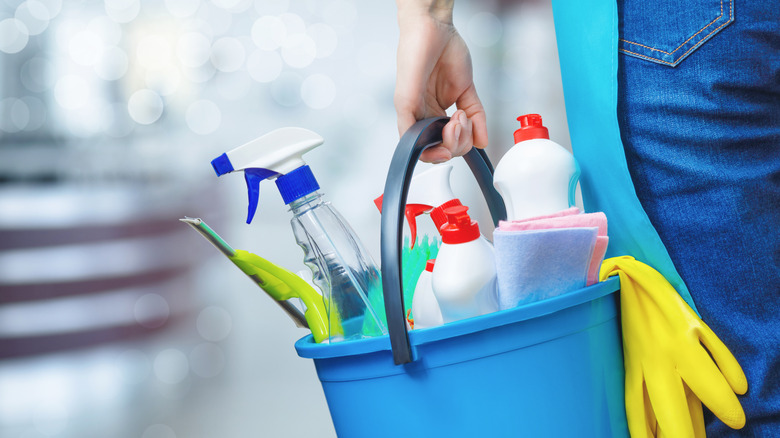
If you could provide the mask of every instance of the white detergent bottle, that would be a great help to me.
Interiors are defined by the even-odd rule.
[[[443,324],[442,314],[438,303],[432,289],[432,273],[434,270],[435,258],[427,261],[425,270],[421,274],[415,288],[412,304],[412,314],[414,321],[414,329],[420,329],[438,326]]]
[[[412,248],[415,244],[417,231],[416,217],[423,214],[428,214],[438,231],[447,221],[444,209],[455,206],[462,205],[460,200],[454,195],[450,183],[450,176],[454,166],[448,164],[438,164],[414,176],[411,181],[406,200],[405,215],[410,229]],[[383,196],[379,196],[374,201],[381,214]]]
[[[541,116],[537,114],[528,114],[518,117],[522,127],[514,132],[515,145],[502,157],[495,169],[494,176],[494,185],[504,201],[509,221],[550,214],[569,208],[575,204],[575,189],[581,172],[573,155],[565,148],[549,139],[548,129],[543,126]]]
[[[432,275],[432,289],[441,310],[443,322],[447,323],[496,311],[495,284],[496,273],[493,247],[480,233],[478,224],[469,217],[467,206],[458,206],[444,209],[448,222],[441,230],[442,244],[437,256],[435,268]]]
[[[223,154],[212,161],[212,165],[218,176],[235,171],[244,171],[249,197],[249,207],[247,223],[251,222],[258,205],[259,186],[265,179],[273,179],[292,214],[291,224],[296,241],[304,253],[304,263],[311,269],[313,281],[321,291],[328,312],[330,342],[387,333],[384,323],[378,316],[370,304],[369,295],[381,293],[380,271],[358,237],[336,209],[322,199],[319,186],[310,168],[303,160],[302,155],[323,143],[323,138],[311,131],[296,126],[278,129]],[[371,332],[367,334],[367,327],[371,328]]]

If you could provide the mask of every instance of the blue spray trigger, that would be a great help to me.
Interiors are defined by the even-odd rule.
[[[259,201],[260,183],[266,179],[280,175],[278,173],[267,169],[259,168],[249,168],[244,170],[245,178],[247,184],[248,194],[248,199],[249,203],[248,208],[247,224],[251,223],[257,209]]]

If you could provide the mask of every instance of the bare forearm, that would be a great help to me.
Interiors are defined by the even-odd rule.
[[[454,0],[396,0],[398,14],[399,26],[403,26],[406,23],[422,18],[432,18],[436,21],[446,24],[452,24],[452,13],[454,4]]]

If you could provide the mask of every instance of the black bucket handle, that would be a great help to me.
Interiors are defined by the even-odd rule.
[[[404,133],[397,146],[390,165],[384,190],[381,221],[381,266],[383,290],[388,329],[395,365],[411,363],[414,359],[406,325],[406,318],[403,302],[401,262],[404,213],[409,187],[416,163],[424,150],[442,142],[442,129],[450,118],[437,117],[420,120]],[[475,177],[486,200],[495,226],[507,217],[503,199],[493,186],[493,168],[484,150],[473,147],[467,154],[463,156]]]

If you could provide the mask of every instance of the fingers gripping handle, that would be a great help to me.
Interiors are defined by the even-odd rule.
[[[409,363],[414,360],[407,330],[403,300],[401,262],[404,213],[409,187],[415,166],[422,152],[426,149],[442,142],[442,129],[449,120],[446,116],[421,120],[415,124],[402,136],[393,156],[385,185],[382,203],[381,230],[381,266],[383,291],[388,328],[395,364]],[[506,210],[502,199],[492,184],[493,169],[484,151],[473,147],[464,157],[479,185],[487,202],[494,224],[506,218]]]

